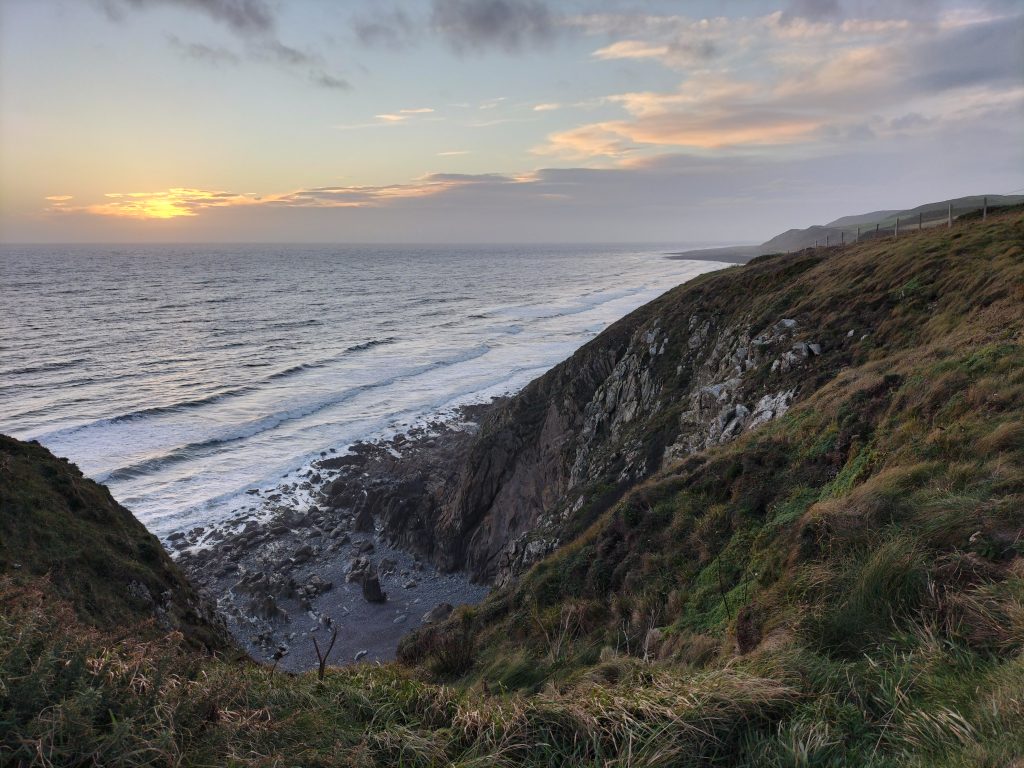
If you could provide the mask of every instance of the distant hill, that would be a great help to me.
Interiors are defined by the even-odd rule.
[[[899,210],[886,210],[882,211],[876,211],[868,213],[841,217],[825,225],[827,227],[836,228],[872,224],[876,221],[880,221],[888,217],[893,216],[902,212]]]
[[[712,260],[744,264],[757,256],[795,251],[811,247],[849,243],[881,235],[893,235],[898,218],[901,228],[912,230],[920,226],[925,228],[943,224],[951,210],[954,219],[972,214],[981,209],[986,198],[990,209],[1024,204],[1024,195],[974,195],[924,204],[910,209],[877,211],[841,217],[825,225],[816,225],[803,229],[790,229],[757,246],[738,246],[696,250],[673,254],[674,258],[690,260]]]

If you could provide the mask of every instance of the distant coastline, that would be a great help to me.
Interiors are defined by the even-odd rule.
[[[668,253],[668,257],[673,260],[703,261],[724,262],[736,264],[745,264],[763,252],[763,245],[736,245]]]

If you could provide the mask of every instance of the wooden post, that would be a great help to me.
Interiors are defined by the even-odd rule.
[[[818,240],[815,240],[814,244],[815,250],[818,246]]]
[[[923,212],[919,212],[919,228],[918,226],[919,231],[921,231],[923,227]]]
[[[983,220],[984,222],[987,218],[987,196],[983,198]]]
[[[841,231],[841,246],[845,246],[845,231]]]
[[[951,202],[948,206],[947,219],[947,228],[951,228],[952,222],[952,207]]]
[[[859,242],[860,235],[860,231],[861,229],[859,225],[857,228],[856,241],[854,242]]]
[[[899,217],[897,217],[896,220],[894,231],[894,240],[898,240],[899,226]]]
[[[826,234],[826,241],[825,246],[828,247],[829,247],[830,235],[828,234]]]
[[[321,684],[324,680],[326,665],[336,641],[339,630],[335,627],[332,633],[330,642],[325,652],[322,652],[316,638],[312,638],[316,654],[318,658],[318,680]]]

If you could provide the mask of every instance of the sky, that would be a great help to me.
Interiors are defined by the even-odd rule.
[[[1024,192],[1024,3],[1020,0],[622,0],[0,0],[0,242],[760,242],[785,229],[823,223],[842,215],[902,207],[968,194]]]

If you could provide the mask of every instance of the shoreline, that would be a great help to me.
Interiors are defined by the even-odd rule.
[[[273,664],[277,655],[281,670],[296,672],[316,667],[315,637],[323,649],[335,628],[339,629],[331,665],[393,660],[401,638],[430,619],[445,618],[452,607],[480,602],[490,591],[490,585],[473,584],[464,572],[442,573],[428,560],[429,541],[391,541],[372,511],[375,504],[416,504],[415,496],[424,496],[424,485],[438,485],[459,466],[482,421],[504,398],[494,398],[490,403],[460,406],[399,434],[355,443],[345,452],[324,453],[308,467],[288,475],[276,489],[249,492],[263,503],[244,509],[222,523],[172,535],[166,542],[176,562],[215,604],[235,640],[254,660]],[[365,595],[378,591],[387,595],[385,601],[370,601]]]
[[[745,264],[765,252],[761,245],[737,245],[693,250],[680,252],[668,252],[667,259],[681,261],[701,261],[720,262],[732,264]]]

